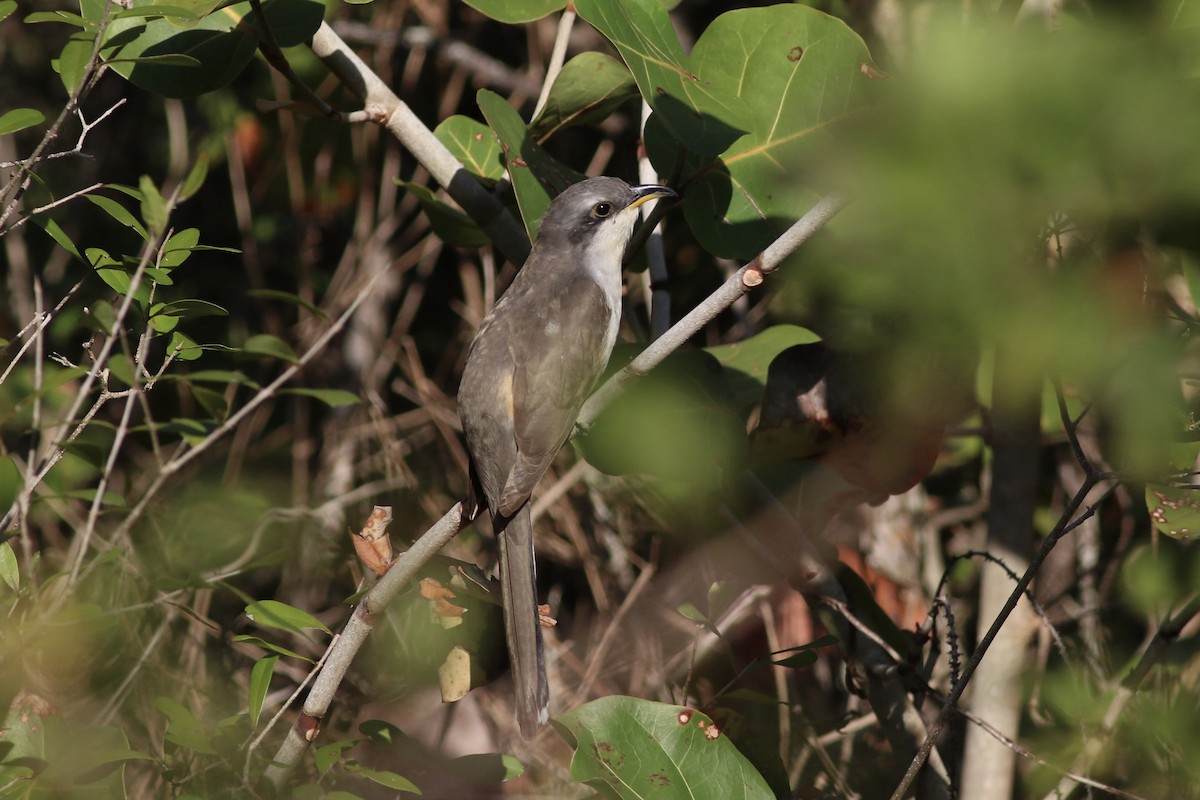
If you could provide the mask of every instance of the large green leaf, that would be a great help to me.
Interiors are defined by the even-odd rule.
[[[571,764],[571,775],[607,797],[644,800],[667,800],[675,798],[691,800],[773,800],[774,795],[765,781],[725,735],[719,732],[710,718],[692,709],[613,695],[587,704],[554,719],[555,726],[575,751]]]
[[[176,3],[172,5],[202,16],[195,20],[158,10],[159,18],[149,19],[129,15],[113,20],[107,31],[105,57],[117,72],[141,88],[168,97],[189,97],[198,95],[229,84],[250,61],[256,51],[261,32],[249,2],[240,2],[213,10],[214,5],[207,1],[196,3]],[[314,0],[264,0],[263,9],[276,41],[282,48],[304,43],[317,30],[323,18],[324,5]],[[85,18],[99,20],[103,12],[104,0],[81,0],[81,10]],[[132,8],[152,7],[152,2],[135,0]]]
[[[540,144],[559,130],[574,125],[595,124],[609,116],[617,107],[638,94],[637,87],[629,71],[624,65],[608,56],[597,52],[586,52],[577,56],[566,63],[555,80],[543,109],[530,125],[530,132]]]
[[[510,178],[527,232],[532,240],[536,239],[537,226],[551,199],[568,186],[583,179],[582,175],[558,162],[534,141],[519,114],[498,94],[485,89],[478,92],[477,99],[479,105],[501,145]]]
[[[685,193],[684,213],[694,233],[709,250],[724,257],[751,258],[812,206],[822,191],[815,173],[822,145],[829,142],[839,123],[864,107],[875,70],[862,39],[838,19],[801,5],[778,5],[725,12],[704,31],[691,55],[691,67],[718,93],[736,98],[746,113],[737,121],[747,131],[717,158],[689,162],[696,172]],[[704,154],[664,116],[661,125],[647,129],[647,148],[658,170],[669,170],[676,161],[679,147]]]
[[[0,135],[7,135],[42,123],[45,118],[43,113],[35,109],[29,108],[17,108],[0,114]]]
[[[685,143],[692,152],[714,156],[726,150],[745,130],[743,123],[745,109],[735,94],[716,86],[712,76],[700,75],[684,52],[661,0],[579,0],[576,4],[577,12],[612,42],[629,68],[645,100],[662,118],[674,137]],[[722,67],[737,76],[737,64]]]
[[[782,351],[794,345],[811,343],[820,340],[819,336],[806,328],[786,324],[772,326],[751,337],[735,343],[704,348],[725,368],[739,408],[746,412],[761,400],[771,362]]]
[[[534,21],[564,8],[567,4],[566,0],[466,0],[467,4],[489,17],[502,22],[513,24],[519,24]]]

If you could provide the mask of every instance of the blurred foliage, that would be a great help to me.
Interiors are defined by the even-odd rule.
[[[412,540],[464,491],[465,465],[451,398],[473,329],[514,270],[498,262],[483,231],[381,127],[338,123],[313,112],[262,55],[277,45],[298,79],[343,112],[358,104],[304,44],[326,19],[532,235],[550,197],[581,174],[636,175],[639,146],[685,199],[663,229],[675,320],[690,309],[830,190],[852,202],[758,292],[715,318],[692,343],[611,405],[580,441],[583,456],[606,474],[572,471],[539,525],[540,583],[555,607],[556,703],[603,696],[558,718],[575,757],[558,742],[511,743],[503,693],[476,693],[443,715],[431,687],[450,647],[470,647],[490,679],[503,670],[496,609],[477,566],[491,562],[489,538],[469,529],[422,575],[452,595],[458,612],[411,591],[382,620],[303,771],[296,797],[498,796],[506,790],[560,797],[588,785],[610,797],[647,778],[668,798],[710,778],[713,796],[887,796],[902,765],[875,725],[847,735],[841,755],[811,747],[864,709],[839,660],[795,592],[710,608],[714,576],[729,591],[779,578],[727,529],[758,524],[740,479],[747,464],[806,520],[804,481],[828,467],[857,499],[912,491],[830,528],[828,545],[858,556],[865,577],[843,577],[871,629],[909,654],[911,596],[924,616],[942,562],[952,571],[948,601],[969,652],[977,563],[944,558],[985,546],[980,536],[991,469],[992,354],[998,346],[1021,354],[1016,391],[1042,400],[1039,532],[1048,533],[1078,487],[1073,445],[1083,442],[1093,468],[1122,486],[1095,509],[1094,530],[1066,537],[1036,587],[1065,648],[1030,668],[1022,743],[1062,769],[1094,738],[1109,756],[1086,766],[1090,777],[1145,798],[1194,795],[1198,666],[1193,626],[1177,631],[1118,720],[1105,717],[1155,629],[1196,592],[1197,351],[1192,336],[1200,325],[1199,8],[1185,3],[841,2],[734,8],[734,3],[580,0],[568,61],[535,115],[562,2],[358,3],[264,0],[269,37],[253,3],[0,3],[0,233],[6,302],[0,312],[0,592],[7,596],[0,631],[0,797],[251,797],[293,710],[266,729],[343,624],[364,581],[347,539],[376,502],[393,505],[395,535]],[[1054,767],[1022,760],[1018,796],[1042,797],[1063,780]],[[629,278],[626,337],[643,339],[649,317],[640,273]],[[899,557],[885,554],[886,510],[900,506],[908,539]],[[713,718],[618,694],[683,701],[724,715]],[[945,690],[945,661],[924,679]],[[58,137],[21,171],[51,129]],[[767,609],[762,621],[722,614]]]

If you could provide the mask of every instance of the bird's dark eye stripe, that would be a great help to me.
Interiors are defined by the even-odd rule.
[[[593,207],[593,215],[600,217],[606,217],[610,215],[612,211],[612,204],[605,202],[600,202]]]

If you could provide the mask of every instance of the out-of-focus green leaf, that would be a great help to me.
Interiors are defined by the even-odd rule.
[[[354,774],[390,789],[420,795],[420,790],[409,780],[393,772],[366,768],[354,762],[346,763],[345,769],[348,773]]]
[[[1184,541],[1188,541],[1200,534],[1200,489],[1147,485],[1145,491],[1146,502],[1151,522],[1157,530],[1164,534]]]
[[[0,542],[0,579],[15,592],[19,591],[21,583],[18,561],[9,541]]]
[[[260,626],[300,632],[311,629],[320,630],[329,634],[329,629],[315,617],[304,611],[276,600],[264,600],[251,603],[245,609],[246,616]]]
[[[691,708],[646,701],[628,697],[610,696],[585,704],[553,720],[555,727],[575,752],[571,764],[571,776],[607,796],[629,800],[653,797],[705,800],[772,800],[775,796],[759,773],[707,716]]]
[[[243,353],[254,355],[267,356],[294,363],[298,360],[294,351],[286,342],[270,334],[259,334],[249,337],[241,348]]]
[[[478,121],[462,115],[453,115],[442,121],[433,133],[468,170],[485,181],[494,182],[502,178],[505,170],[500,147],[491,129]]]
[[[592,427],[578,441],[588,461],[601,470],[613,474],[640,473],[682,482],[695,492],[710,491],[741,469],[749,448],[744,421],[736,409],[729,382],[714,358],[703,351],[683,351],[670,355],[662,365],[634,383],[602,412]],[[623,348],[610,369],[631,353]]]
[[[540,144],[563,128],[575,125],[591,125],[602,121],[626,101],[638,95],[637,85],[629,71],[623,64],[600,52],[585,52],[566,62],[556,78],[544,107],[530,125],[530,133]]]
[[[300,307],[322,319],[329,319],[328,314],[311,302],[293,293],[283,291],[262,289],[264,290],[251,290],[247,292],[248,296],[264,299],[274,299]]]
[[[183,202],[195,194],[203,185],[209,171],[209,156],[202,151],[193,164],[180,188],[178,196],[179,202]]]
[[[0,136],[14,133],[41,124],[45,119],[44,114],[36,109],[28,108],[18,108],[0,114]]]
[[[525,771],[523,764],[512,755],[496,753],[480,753],[455,758],[444,765],[441,771],[478,783],[502,783],[523,775]]]
[[[467,4],[492,19],[511,24],[520,24],[540,19],[565,7],[568,0],[466,0]]]
[[[255,662],[252,668],[249,683],[248,706],[248,714],[252,726],[257,727],[263,703],[267,694],[278,656],[267,656]]]
[[[360,744],[359,740],[339,740],[317,747],[314,753],[314,763],[320,776],[328,772],[331,767],[338,762],[344,752]]]
[[[17,8],[16,0],[0,0],[0,21],[2,21],[13,13]]]
[[[216,304],[201,300],[193,299],[184,299],[165,304],[157,313],[184,318],[191,318],[211,316],[228,316],[228,311]]]
[[[309,397],[316,399],[333,408],[349,405],[354,405],[363,401],[359,396],[349,391],[336,389],[294,388],[280,389],[279,394]]]
[[[154,706],[169,719],[166,735],[167,741],[198,754],[217,755],[216,751],[212,744],[209,732],[196,716],[187,708],[172,698],[161,696],[154,700]]]

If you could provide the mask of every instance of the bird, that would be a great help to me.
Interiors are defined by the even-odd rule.
[[[473,519],[486,505],[498,543],[498,566],[507,646],[514,686],[516,715],[522,737],[530,739],[547,720],[549,696],[538,606],[533,535],[529,503],[531,493],[574,428],[581,406],[606,368],[617,337],[620,320],[623,254],[632,236],[639,206],[652,199],[677,197],[676,191],[660,184],[632,185],[613,177],[593,177],[569,186],[551,201],[541,221],[530,256],[480,326],[468,350],[457,399],[469,457],[470,487],[465,507]]]

